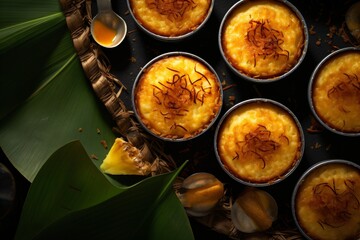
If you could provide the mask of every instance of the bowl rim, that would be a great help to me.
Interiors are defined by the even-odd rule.
[[[167,52],[157,56],[152,59],[145,64],[138,73],[133,84],[131,95],[131,102],[134,114],[136,118],[142,127],[149,133],[153,136],[159,139],[170,142],[182,142],[191,140],[200,136],[209,130],[217,120],[221,113],[223,105],[223,90],[221,82],[219,76],[213,67],[206,61],[202,58],[197,55],[188,52],[180,51],[170,51],[172,52]],[[169,138],[160,136],[154,133],[144,124],[139,115],[135,103],[135,94],[137,87],[142,75],[147,68],[156,62],[160,60],[170,56],[183,56],[194,59],[200,62],[210,70],[215,76],[217,80],[219,88],[220,99],[221,101],[220,106],[216,114],[208,125],[202,131],[197,134],[187,138]]]
[[[225,55],[222,45],[222,34],[224,26],[227,20],[231,13],[237,9],[240,5],[250,1],[251,0],[240,0],[231,6],[229,10],[227,11],[222,19],[218,33],[218,44],[220,51],[222,57],[226,64],[232,71],[234,73],[239,77],[248,81],[256,83],[269,83],[276,82],[287,77],[295,71],[301,64],[305,58],[308,48],[309,37],[308,28],[305,19],[301,13],[293,4],[286,0],[270,0],[275,2],[279,2],[290,8],[296,15],[301,22],[303,27],[304,41],[302,52],[296,64],[288,71],[280,75],[274,77],[268,78],[257,78],[251,77],[241,72],[234,67],[228,60]]]
[[[346,48],[339,49],[329,54],[322,59],[317,65],[311,75],[308,86],[307,95],[308,103],[310,107],[311,111],[311,112],[318,122],[326,129],[332,133],[334,133],[342,136],[353,137],[358,137],[360,136],[360,132],[344,132],[334,128],[330,126],[320,118],[315,109],[314,103],[312,99],[313,87],[316,78],[319,72],[326,63],[334,57],[343,54],[347,52],[359,52],[360,54],[360,48],[354,47],[344,47]]]
[[[188,38],[192,36],[200,30],[208,21],[213,12],[214,4],[215,0],[211,0],[207,15],[206,16],[202,22],[193,30],[184,34],[175,36],[166,36],[157,34],[144,27],[138,20],[135,16],[133,12],[131,4],[131,0],[126,0],[127,2],[128,9],[134,21],[139,28],[148,35],[157,40],[159,40],[165,42],[177,42]]]
[[[217,161],[226,174],[234,180],[239,183],[252,187],[265,187],[273,185],[281,182],[291,175],[297,168],[302,160],[305,148],[305,138],[303,130],[301,125],[298,119],[294,113],[287,107],[281,103],[277,101],[271,99],[265,98],[252,98],[240,102],[236,104],[226,111],[219,121],[215,131],[214,140],[214,148],[215,154]],[[256,182],[250,182],[237,177],[228,170],[224,165],[219,155],[217,143],[219,132],[221,128],[223,123],[227,118],[232,113],[241,106],[246,105],[252,103],[261,103],[261,102],[265,103],[269,103],[274,105],[282,109],[288,113],[292,118],[297,126],[299,132],[301,143],[300,154],[294,165],[285,173],[281,176],[272,181],[264,183]]]
[[[313,239],[308,235],[306,233],[299,223],[296,212],[296,199],[298,191],[300,187],[306,178],[314,171],[320,167],[326,165],[337,163],[348,165],[358,169],[360,172],[360,165],[357,164],[349,160],[341,159],[329,159],[327,160],[323,160],[314,164],[307,169],[300,177],[295,185],[291,198],[291,208],[292,216],[294,220],[296,226],[301,233],[306,239],[311,240]]]

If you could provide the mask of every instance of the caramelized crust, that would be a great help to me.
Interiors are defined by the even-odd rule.
[[[260,183],[266,183],[277,180],[286,174],[296,163],[300,159],[302,142],[300,133],[296,123],[290,114],[273,104],[260,102],[255,102],[241,106],[229,115],[222,124],[218,137],[218,150],[221,160],[228,170],[235,176],[247,182]]]
[[[308,175],[300,186],[296,198],[296,213],[299,223],[306,233],[314,239],[334,240],[357,239],[360,233],[360,171],[354,167],[345,164],[335,163],[331,163],[320,167]]]
[[[276,1],[268,1],[256,0],[254,1],[246,1],[233,10],[224,24],[221,41],[222,47],[226,58],[232,66],[240,72],[250,77],[261,79],[270,78],[274,78],[287,72],[295,66],[301,56],[303,50],[305,38],[304,35],[304,27],[301,21],[293,11],[283,3]]]
[[[138,82],[135,92],[135,107],[142,122],[155,134],[162,137],[175,139],[188,138],[192,137],[200,133],[209,126],[218,114],[222,105],[221,87],[216,75],[210,69],[200,62],[192,58],[184,56],[172,56],[158,60],[145,70]]]
[[[335,129],[342,132],[350,132],[355,133],[360,132],[360,51],[344,53],[329,60],[320,70],[316,76],[312,90],[312,98],[315,110],[318,115],[326,124]]]
[[[170,0],[130,0],[130,5],[134,16],[142,26],[151,32],[161,36],[172,37],[182,35],[195,30],[206,18],[211,6],[212,0],[180,0],[176,1]]]

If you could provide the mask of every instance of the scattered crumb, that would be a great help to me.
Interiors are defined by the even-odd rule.
[[[321,44],[321,38],[318,38],[316,42],[314,43],[318,46],[322,45]]]
[[[99,160],[99,159],[95,154],[91,154],[90,157],[90,158],[95,160]]]
[[[223,89],[224,91],[231,88],[236,86],[236,84],[232,84],[230,85],[224,86]]]
[[[307,132],[312,133],[318,133],[323,131],[323,127],[313,118],[315,117],[311,117],[311,123],[310,127],[307,128]]]
[[[100,142],[104,148],[105,149],[109,148],[108,147],[107,142],[105,140],[101,140]]]
[[[132,63],[136,63],[137,60],[136,59],[133,55],[130,59],[131,64]]]
[[[234,95],[232,95],[228,97],[229,103],[232,105],[234,105],[236,99]]]
[[[97,134],[101,134],[101,132],[99,128],[96,129]]]
[[[314,25],[311,25],[310,29],[309,30],[309,34],[311,35],[315,35],[316,33],[316,31],[314,29]]]
[[[356,39],[355,42],[353,41],[352,40],[349,36],[345,29],[346,29],[346,24],[347,23],[343,22],[341,27],[339,29],[338,33],[341,37],[345,44],[346,43],[350,43],[352,46],[357,47],[360,45],[360,42],[356,43]]]
[[[78,128],[78,132],[81,132],[79,133],[83,132],[83,128]]]
[[[332,39],[335,33],[336,35],[337,31],[337,27],[334,25],[333,25],[329,27],[329,32],[325,35],[329,38]]]
[[[311,149],[318,149],[322,147],[323,146],[319,143],[318,142],[314,143],[311,147]]]
[[[331,50],[336,50],[340,48],[332,42],[334,41],[328,40],[330,41],[326,41],[326,43],[333,49]]]

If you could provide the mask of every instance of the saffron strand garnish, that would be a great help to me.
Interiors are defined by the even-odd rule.
[[[175,121],[179,117],[185,117],[188,113],[187,106],[190,104],[199,104],[203,105],[206,101],[206,97],[212,93],[212,88],[211,83],[207,77],[198,69],[197,64],[195,64],[192,73],[187,73],[182,70],[176,69],[172,67],[166,67],[166,70],[170,71],[173,75],[164,81],[159,81],[155,84],[150,84],[153,89],[152,94],[157,104],[162,106],[163,110],[159,112],[164,118],[164,120],[170,120],[174,121],[170,129],[180,128],[187,132],[188,130]],[[190,74],[196,81],[191,79]]]
[[[271,132],[264,126],[258,123],[258,127],[253,131],[246,134],[243,141],[238,141],[236,144],[241,150],[242,155],[247,156],[252,156],[262,161],[262,169],[266,168],[266,160],[267,162],[266,155],[273,153],[280,148],[281,144],[271,139]],[[236,155],[233,160],[240,158],[238,152],[235,151]],[[286,137],[285,135],[282,135],[281,138]]]
[[[171,0],[172,1],[166,0],[146,0],[146,2],[150,9],[154,9],[159,13],[162,15],[166,16],[170,21],[180,21],[184,18],[184,14],[188,11],[192,10],[197,7],[197,4],[192,0],[175,0],[177,1]]]
[[[358,211],[360,208],[360,202],[358,198],[355,193],[355,182],[350,180],[344,180],[345,189],[341,191],[336,185],[335,179],[332,179],[332,185],[327,182],[318,184],[313,187],[313,202],[311,206],[318,212],[321,217],[317,221],[324,230],[328,227],[333,228],[338,228],[344,226],[347,222],[351,220],[353,211]]]
[[[265,59],[272,56],[276,60],[281,57],[285,57],[288,61],[291,54],[287,50],[282,48],[284,41],[284,34],[280,31],[272,28],[269,20],[253,20],[253,19],[249,21],[249,27],[247,30],[246,40],[252,45],[255,51],[253,54],[254,62],[253,66],[256,67],[257,63],[257,58],[261,57]]]
[[[355,74],[342,73],[347,78],[343,79],[339,79],[336,85],[335,85],[328,90],[327,94],[328,98],[332,98],[332,97],[336,98],[340,98],[344,96],[355,95],[357,95],[360,90],[360,82],[358,76]]]

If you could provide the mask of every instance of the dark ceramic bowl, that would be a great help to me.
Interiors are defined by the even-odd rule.
[[[179,142],[193,139],[201,135],[207,131],[214,123],[220,114],[223,102],[223,92],[221,83],[219,78],[216,72],[206,61],[199,57],[193,54],[185,52],[169,52],[158,56],[148,62],[141,70],[137,76],[134,83],[132,91],[132,105],[134,109],[134,112],[138,120],[145,130],[154,136],[160,139],[167,141],[175,142]],[[182,137],[178,137],[174,136],[172,137],[163,135],[155,132],[151,130],[151,128],[146,125],[143,120],[140,116],[137,106],[139,104],[136,99],[137,91],[138,86],[144,73],[146,73],[151,66],[158,61],[174,56],[183,56],[187,58],[192,59],[202,64],[215,76],[216,80],[216,84],[218,88],[219,94],[217,110],[213,117],[209,116],[210,121],[204,126],[202,130],[190,136]],[[204,75],[196,70],[196,66],[194,70],[197,73],[199,78],[198,80],[192,79],[193,80],[188,79],[189,81],[193,81],[193,83],[187,82],[188,86],[189,84],[197,84],[199,79],[202,79],[204,80]],[[173,71],[176,75],[183,74],[179,71],[178,73],[176,69],[166,68],[170,71]],[[200,104],[198,100],[190,100],[195,104]],[[174,78],[166,80],[167,84],[170,81],[174,81]],[[195,94],[187,91],[187,93],[194,97]],[[169,88],[163,86],[170,91],[173,91]],[[163,102],[159,105],[164,105],[167,104]],[[184,86],[180,86],[186,88],[185,84],[184,82]]]
[[[328,168],[332,165],[339,164],[345,166],[349,166],[352,168],[356,169],[360,172],[360,166],[350,161],[346,160],[336,159],[331,160],[327,160],[319,162],[308,168],[299,179],[293,191],[292,198],[292,214],[297,227],[303,236],[310,240],[313,239],[310,235],[312,235],[305,228],[304,226],[301,226],[299,216],[297,212],[297,198],[300,193],[302,185],[303,185],[305,180],[311,177],[319,177],[319,174],[314,171],[319,170],[322,174]],[[320,227],[319,220],[311,223],[318,226],[323,230],[327,227],[332,228],[324,223],[322,227]],[[334,188],[333,190],[335,194],[340,194],[342,193],[337,193],[338,189],[334,186],[335,182],[331,182],[329,186]],[[314,186],[309,186],[314,192]],[[338,233],[342,236],[343,234],[342,232]],[[310,196],[305,197],[308,199]],[[334,174],[332,172],[328,174]],[[324,202],[320,203],[324,205]]]
[[[272,82],[288,77],[303,61],[305,57],[308,47],[308,43],[309,39],[307,26],[304,18],[298,9],[294,5],[289,2],[285,0],[273,0],[274,2],[278,2],[285,5],[287,7],[297,16],[301,23],[303,28],[304,43],[302,47],[301,53],[297,60],[296,64],[295,64],[288,70],[282,74],[269,77],[256,77],[248,75],[238,69],[234,66],[226,55],[223,44],[223,32],[227,21],[239,7],[241,7],[251,1],[256,2],[252,0],[240,0],[233,5],[227,12],[223,18],[220,27],[218,37],[218,42],[221,54],[227,65],[235,74],[241,78],[252,82],[259,83],[268,83]],[[269,55],[273,58],[274,56]]]
[[[246,100],[235,105],[227,111],[219,121],[218,125],[215,132],[214,145],[216,157],[221,167],[231,178],[240,183],[248,186],[257,187],[264,187],[272,185],[281,182],[294,172],[301,160],[303,155],[305,145],[304,134],[300,123],[295,115],[285,106],[280,103],[273,100],[262,98],[256,98],[252,99]],[[228,168],[222,159],[219,152],[219,142],[220,133],[228,118],[234,114],[239,108],[248,106],[255,103],[256,104],[268,104],[275,109],[279,109],[279,111],[284,112],[292,119],[295,124],[297,128],[300,140],[300,145],[298,149],[297,155],[292,164],[286,171],[283,171],[281,175],[275,177],[270,180],[266,181],[249,181],[248,179],[244,179],[232,170]],[[245,135],[243,143],[249,134],[249,138],[257,138],[258,136],[253,134],[253,132],[249,132],[249,133]],[[253,151],[251,148],[251,152],[257,151],[261,152],[266,150],[258,148]],[[236,150],[237,155],[238,151],[242,151],[245,149],[241,147],[241,150]],[[269,138],[264,141],[270,140],[271,133],[270,131]],[[242,157],[238,155],[238,159]],[[257,124],[261,127],[263,125]],[[265,165],[265,159],[264,162]]]
[[[313,97],[314,93],[314,86],[316,83],[318,76],[327,64],[338,57],[342,57],[343,54],[354,53],[360,53],[360,49],[353,47],[348,47],[336,51],[331,53],[322,60],[317,66],[313,72],[311,76],[308,88],[308,99],[310,106],[312,112],[316,119],[320,122],[323,127],[331,132],[339,135],[352,137],[356,137],[360,136],[360,131],[357,132],[353,131],[345,131],[327,121],[324,117],[319,114],[319,108],[317,111],[314,101]],[[352,73],[346,73],[351,77],[354,82],[352,86],[353,86],[353,91],[358,95],[358,99],[360,99],[360,74],[355,80],[355,74],[353,77]],[[342,91],[344,89],[342,86],[338,85],[331,88],[333,93]],[[358,102],[358,115],[360,115],[360,100]],[[332,105],[333,106],[329,106],[329,112],[335,112],[330,109],[336,107]],[[347,77],[345,75],[341,76],[347,81],[348,81]],[[347,113],[344,109],[343,114],[344,118]],[[350,62],[349,64],[353,65],[354,63]],[[328,91],[328,99],[330,93]],[[345,93],[346,96],[350,94]],[[351,84],[351,82],[348,83]]]
[[[158,34],[152,31],[148,28],[143,25],[139,19],[135,16],[133,7],[130,0],[127,0],[127,3],[129,11],[132,16],[132,17],[139,28],[148,35],[157,40],[163,41],[166,42],[177,42],[191,37],[199,31],[206,23],[210,17],[213,10],[214,2],[216,0],[211,0],[211,2],[206,16],[202,22],[192,30],[180,35],[172,36],[167,36]],[[176,4],[176,2],[173,3]]]

